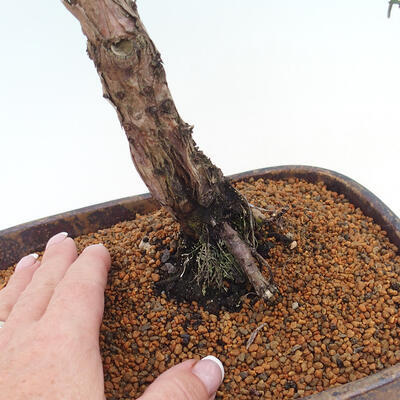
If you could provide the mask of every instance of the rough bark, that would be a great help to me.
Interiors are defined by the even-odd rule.
[[[114,105],[129,142],[132,158],[137,170],[153,196],[175,216],[186,235],[194,239],[198,238],[205,226],[213,228],[230,218],[252,218],[247,203],[231,186],[224,177],[222,173],[197,147],[192,137],[192,127],[183,121],[178,113],[168,87],[160,55],[147,33],[139,17],[136,4],[130,0],[64,0],[64,4],[79,21],[88,40],[87,50],[96,67],[102,83],[104,96]],[[232,239],[232,235],[224,235],[227,242]],[[259,294],[266,297],[264,288]],[[240,240],[239,236],[234,238],[235,244]]]

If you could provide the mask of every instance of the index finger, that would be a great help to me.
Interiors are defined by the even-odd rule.
[[[60,328],[67,327],[69,331],[72,327],[88,333],[89,337],[95,337],[98,333],[103,314],[104,306],[104,292],[107,282],[107,276],[111,261],[109,253],[107,249],[101,244],[88,246],[71,266],[54,291],[54,295],[50,301],[44,318],[54,318]]]

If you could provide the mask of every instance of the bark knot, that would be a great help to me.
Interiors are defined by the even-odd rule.
[[[125,58],[131,56],[134,52],[135,48],[133,40],[125,39],[121,39],[116,42],[112,44],[110,48],[114,55]]]

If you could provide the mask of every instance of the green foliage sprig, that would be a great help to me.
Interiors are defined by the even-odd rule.
[[[389,1],[388,12],[388,18],[390,18],[391,14],[391,12],[393,5],[398,5],[400,8],[400,1],[398,0],[391,0]]]

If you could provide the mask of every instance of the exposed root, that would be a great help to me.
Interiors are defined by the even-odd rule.
[[[289,209],[288,207],[284,207],[279,210],[275,210],[267,209],[255,206],[250,204],[249,206],[251,207],[253,217],[257,224],[262,227],[262,226],[267,225],[269,226],[267,237],[273,237],[277,240],[281,242],[292,250],[297,247],[297,242],[289,235],[284,235],[275,231],[276,226],[282,228],[281,223],[281,218]],[[266,217],[261,211],[271,213],[270,217]],[[267,262],[264,259],[263,263],[266,264],[271,274],[271,270]],[[254,256],[258,258],[257,254]],[[252,246],[255,248],[257,246]]]
[[[265,265],[269,271],[271,282],[274,283],[274,277],[272,269],[268,262],[256,251],[253,249],[252,248],[252,253],[253,255],[261,265]]]
[[[263,209],[259,207],[252,206],[252,213],[256,221],[261,225],[270,224],[276,223],[289,209],[288,207],[283,207],[279,210],[271,210]],[[268,219],[260,210],[263,210],[264,212],[268,212],[272,213]]]
[[[241,267],[243,271],[247,276],[250,282],[253,286],[258,296],[270,303],[275,303],[277,298],[278,290],[276,286],[271,281],[267,281],[258,269],[257,262],[252,253],[252,249],[227,222],[221,224],[219,232],[221,238],[224,242],[230,252],[235,258],[237,262]]]

